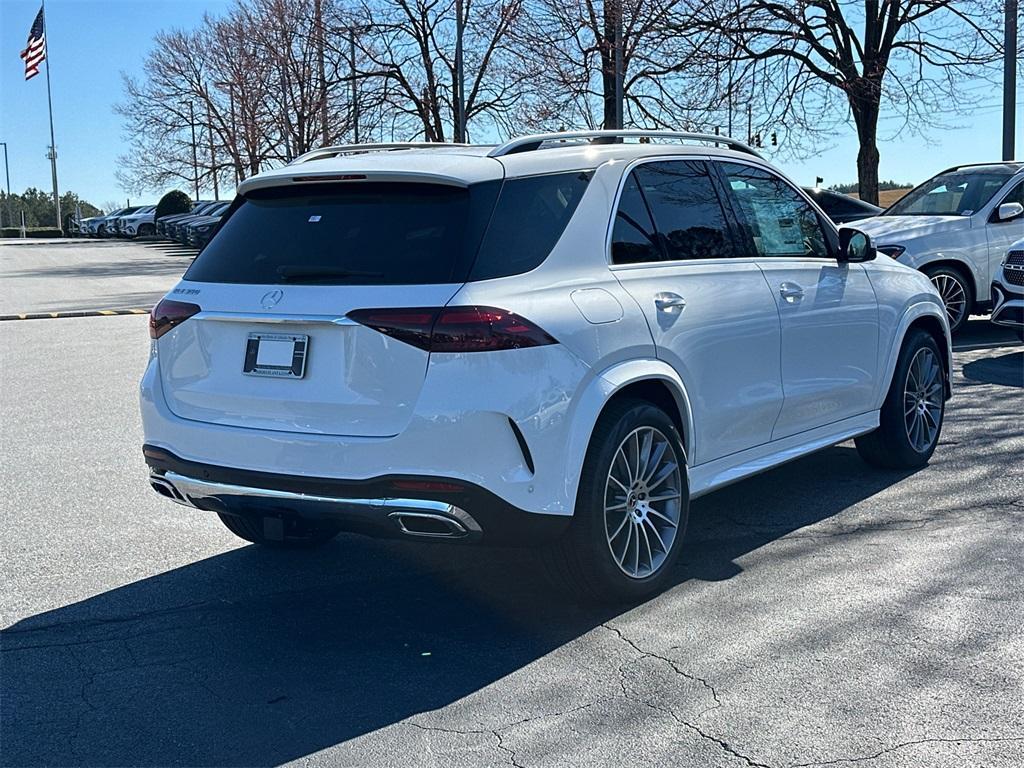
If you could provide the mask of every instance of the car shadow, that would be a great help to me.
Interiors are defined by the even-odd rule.
[[[285,763],[459,700],[502,679],[627,610],[623,607],[576,605],[539,576],[537,553],[525,550],[493,550],[385,542],[347,536],[316,552],[292,553],[241,547],[20,621],[1,633],[3,765],[265,765]],[[771,541],[836,516],[907,476],[866,469],[851,448],[841,445],[693,502],[690,529],[673,586],[651,602],[685,600],[690,582],[727,580],[743,570],[737,561]]]
[[[95,261],[81,264],[70,262],[60,265],[47,264],[36,268],[17,271],[8,271],[4,276],[8,278],[51,278],[55,279],[106,278],[153,276],[176,276],[182,274],[187,265],[183,260],[170,261],[163,257],[135,258],[129,260],[114,258],[108,261]],[[187,254],[165,254],[169,255],[189,255]]]
[[[964,365],[962,371],[965,378],[974,382],[1015,387],[1024,387],[1024,352],[1013,352],[990,358],[985,358],[969,362]]]
[[[1016,346],[1020,344],[1017,334],[1014,328],[994,324],[986,317],[972,317],[954,337],[953,342],[954,351],[962,352],[999,346]]]

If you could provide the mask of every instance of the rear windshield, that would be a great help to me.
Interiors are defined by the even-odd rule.
[[[365,182],[284,187],[253,191],[235,205],[208,246],[199,254],[186,274],[186,279],[202,282],[259,284],[263,283],[393,285],[465,282],[472,271],[474,280],[513,274],[534,268],[547,256],[575,209],[588,177],[579,172],[498,182],[483,182],[466,188],[422,183]]]

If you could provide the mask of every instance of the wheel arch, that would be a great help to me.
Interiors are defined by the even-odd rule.
[[[876,407],[880,408],[890,388],[899,356],[908,335],[915,329],[921,329],[933,336],[943,352],[943,362],[945,381],[945,395],[947,399],[951,396],[952,347],[948,324],[944,311],[937,304],[929,302],[920,302],[910,306],[905,312],[889,352],[884,371],[885,375],[880,381],[881,385],[876,397]]]
[[[972,305],[968,311],[972,310],[981,302],[985,301],[987,286],[987,277],[980,274],[968,258],[958,258],[952,257],[947,254],[936,254],[921,261],[916,267],[921,271],[927,273],[931,270],[942,268],[952,269],[959,273],[969,280],[973,295]]]
[[[609,367],[592,379],[579,396],[569,432],[570,437],[566,453],[566,499],[576,499],[580,474],[598,419],[611,403],[625,397],[636,397],[650,401],[665,410],[680,431],[688,466],[693,464],[691,460],[697,446],[692,409],[685,385],[677,372],[665,362],[657,359],[641,359],[622,362]]]

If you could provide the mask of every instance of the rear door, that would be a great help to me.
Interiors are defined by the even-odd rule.
[[[198,305],[203,310],[162,337],[157,343],[164,398],[177,416],[206,422],[284,432],[383,437],[400,433],[409,423],[425,376],[429,352],[350,320],[346,315],[355,309],[408,308],[409,322],[416,325],[425,308],[444,306],[463,283],[493,204],[497,182],[475,185],[475,190],[438,184],[361,182],[344,184],[295,185],[253,192],[232,212],[168,298]]]
[[[779,354],[780,336],[778,313],[762,273],[752,258],[738,258],[733,230],[720,201],[719,192],[704,159],[646,162],[630,171],[620,195],[613,228],[611,257],[614,273],[645,314],[659,355],[679,372],[691,402],[697,434],[690,461],[693,466],[768,442],[782,402]]]
[[[781,348],[784,403],[771,437],[779,439],[873,410],[878,358],[878,311],[875,295],[863,265],[837,262],[834,239],[811,204],[788,182],[765,168],[737,162],[716,162],[726,181],[733,206],[744,219],[749,236],[747,247],[753,251],[771,289],[781,322]]]

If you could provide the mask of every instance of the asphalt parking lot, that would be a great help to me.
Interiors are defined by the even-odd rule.
[[[212,516],[165,502],[146,485],[135,390],[149,351],[144,316],[0,321],[0,480],[3,532],[0,560],[0,765],[84,765],[621,766],[1021,766],[1024,753],[1024,350],[982,318],[973,321],[955,356],[955,391],[938,451],[928,468],[915,473],[880,472],[866,467],[847,443],[695,501],[681,565],[672,589],[633,610],[574,607],[540,578],[533,553],[382,542],[346,536],[313,553],[262,551],[235,538]],[[0,245],[0,314],[148,306],[175,281],[190,255],[152,244]]]

